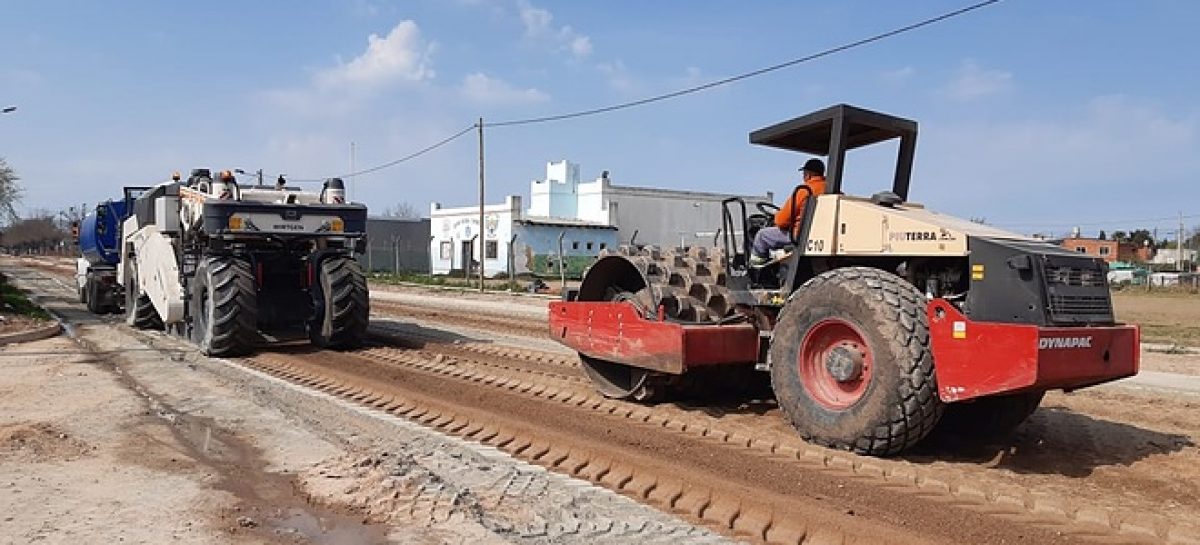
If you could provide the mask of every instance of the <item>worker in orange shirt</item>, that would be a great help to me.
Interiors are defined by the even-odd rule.
[[[799,230],[799,221],[803,216],[804,205],[809,195],[805,190],[793,192],[780,210],[775,214],[773,226],[764,227],[758,231],[754,238],[752,255],[750,259],[751,266],[762,266],[770,262],[770,251],[784,247],[792,242],[789,232]],[[823,162],[815,158],[807,161],[802,168],[803,184],[809,188],[813,196],[821,195],[825,192],[826,181],[824,177],[825,167]],[[792,197],[797,200],[793,206]],[[793,207],[796,213],[793,217]]]

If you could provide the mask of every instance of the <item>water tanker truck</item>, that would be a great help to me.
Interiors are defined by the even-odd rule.
[[[121,312],[123,307],[123,290],[117,276],[117,269],[120,259],[120,227],[132,208],[132,202],[136,195],[146,188],[126,188],[124,198],[101,203],[78,223],[78,243],[82,256],[76,261],[76,282],[80,302],[86,304],[89,311],[99,314]]]

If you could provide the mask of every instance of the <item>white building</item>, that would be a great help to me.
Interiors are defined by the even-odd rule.
[[[482,246],[484,274],[490,277],[508,273],[558,276],[564,268],[568,277],[578,277],[602,250],[617,245],[616,228],[603,224],[567,218],[554,218],[523,215],[521,196],[507,196],[503,204],[485,205]],[[431,204],[430,234],[431,267],[434,274],[462,273],[465,265],[476,272],[480,257],[479,206],[444,208],[436,202]]]
[[[1176,248],[1163,248],[1157,250],[1150,263],[1164,265],[1175,265],[1179,263],[1180,250]],[[1196,250],[1184,249],[1182,251],[1183,261],[1190,263],[1196,263]]]
[[[762,201],[773,202],[773,192],[754,195],[741,195],[614,185],[606,171],[590,182],[580,182],[579,165],[564,160],[547,163],[545,179],[531,181],[531,201],[528,213],[533,217],[569,218],[618,227],[621,243],[629,243],[636,233],[636,243],[666,246],[712,246],[722,222],[722,201],[733,196],[745,199],[749,211],[753,212],[755,203]]]
[[[435,201],[430,207],[431,265],[434,274],[446,274],[453,270],[461,271],[467,263],[478,264],[482,245],[485,274],[491,276],[508,270],[507,244],[512,235],[513,220],[521,218],[521,198],[517,196],[508,196],[503,204],[484,205],[484,229],[480,229],[479,206],[445,208]],[[484,239],[481,246],[478,238],[482,230]]]
[[[440,203],[431,203],[430,236],[431,267],[434,274],[462,273],[464,266],[477,270],[482,248],[485,276],[494,276],[512,270],[516,274],[557,275],[561,266],[569,276],[577,276],[593,261],[600,251],[623,243],[654,244],[666,247],[718,245],[716,237],[722,223],[722,200],[738,196],[746,201],[748,212],[753,212],[755,203],[774,199],[770,192],[760,195],[736,195],[613,185],[606,171],[592,181],[580,182],[579,165],[564,160],[547,163],[545,179],[531,181],[529,208],[523,211],[521,196],[507,196],[503,204],[485,205],[482,244],[478,205],[444,209]]]

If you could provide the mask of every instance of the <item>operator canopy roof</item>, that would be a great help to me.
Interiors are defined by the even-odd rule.
[[[750,143],[824,156],[829,155],[835,122],[839,118],[845,128],[845,150],[853,149],[895,138],[914,135],[917,131],[917,122],[910,120],[864,109],[845,104],[839,104],[802,116],[757,130],[750,134]]]
[[[892,192],[902,201],[907,200],[917,133],[917,122],[844,104],[840,104],[751,132],[750,143],[829,157],[825,176],[830,183],[826,188],[826,194],[840,194],[846,154],[848,150],[898,138],[900,142],[893,182]]]

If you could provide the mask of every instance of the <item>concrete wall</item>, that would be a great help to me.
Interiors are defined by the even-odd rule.
[[[578,278],[586,268],[593,263],[602,249],[615,247],[618,243],[617,231],[609,228],[538,224],[533,222],[519,222],[515,227],[517,238],[514,244],[514,262],[516,274],[532,274],[545,277],[559,277],[559,252],[558,237],[563,234],[562,254],[567,278]]]
[[[548,162],[546,180],[536,180],[531,183],[531,203],[528,217],[546,217],[574,219],[618,227],[620,241],[627,243],[637,233],[636,243],[667,246],[711,246],[722,221],[721,201],[735,195],[614,185],[606,173],[590,182],[579,182],[579,166],[567,161]],[[755,195],[741,195],[752,213],[754,203],[774,200],[771,191]]]
[[[1176,248],[1162,248],[1157,251],[1151,262],[1155,264],[1175,264],[1179,261],[1180,251]],[[1196,258],[1196,251],[1184,248],[1182,252],[1183,261],[1195,262]]]
[[[397,272],[401,271],[427,273],[430,267],[429,255],[430,219],[368,218],[367,223],[367,252],[356,257],[364,270],[375,271]]]
[[[503,204],[485,205],[485,214],[482,244],[477,238],[474,244],[465,245],[480,233],[478,206],[443,209],[439,203],[432,203],[429,247],[433,274],[461,274],[465,265],[473,270],[477,270],[481,252],[485,252],[483,261],[485,276],[493,276],[507,272],[508,255],[507,251],[512,232],[513,221],[521,217],[521,196],[508,196]],[[467,264],[464,248],[469,248],[471,263]],[[490,247],[493,251],[487,252]]]
[[[610,216],[613,225],[619,228],[621,242],[628,243],[635,233],[639,244],[654,244],[666,247],[687,246],[712,246],[715,235],[722,225],[722,210],[721,201],[734,195],[615,186],[602,179],[585,185],[608,185],[603,191],[606,210],[599,214]],[[749,212],[753,213],[755,202],[764,201],[770,202],[773,196],[770,192],[760,195],[744,195]]]
[[[1118,260],[1120,254],[1118,242],[1113,240],[1102,240],[1086,238],[1067,238],[1062,241],[1061,245],[1066,249],[1094,257],[1099,257],[1110,263]]]
[[[576,191],[579,180],[579,166],[568,161],[563,160],[547,163],[546,171],[546,179],[531,181],[531,199],[528,215],[532,217],[576,218],[578,211],[578,204],[576,196]]]

